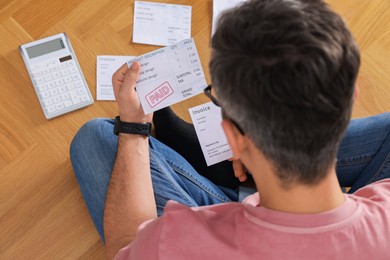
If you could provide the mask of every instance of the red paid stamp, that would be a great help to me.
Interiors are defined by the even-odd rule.
[[[148,103],[152,108],[154,107],[173,94],[174,92],[172,88],[168,82],[166,80],[164,83],[160,85],[155,89],[145,96],[145,98]]]

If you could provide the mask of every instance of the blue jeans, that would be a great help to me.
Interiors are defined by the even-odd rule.
[[[100,236],[104,242],[103,223],[103,216],[105,200],[113,166],[115,161],[117,146],[117,136],[113,134],[113,120],[107,119],[95,119],[86,123],[79,131],[72,142],[70,152],[73,168],[88,209]],[[352,120],[339,149],[337,165],[337,173],[341,186],[352,187],[350,193],[372,182],[390,177],[390,112],[372,117]],[[150,162],[151,174],[158,215],[162,215],[165,204],[170,199],[189,206],[201,206],[234,201],[238,201],[239,191],[217,186],[196,172],[190,164],[180,155],[151,136],[149,140]]]

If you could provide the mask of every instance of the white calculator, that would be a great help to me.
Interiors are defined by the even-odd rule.
[[[76,57],[66,33],[62,33],[22,45],[19,48],[31,79],[46,119],[50,119],[81,108],[89,105],[94,102]]]

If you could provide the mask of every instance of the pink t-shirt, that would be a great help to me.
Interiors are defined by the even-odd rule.
[[[364,187],[352,195],[345,195],[346,199],[344,203],[335,209],[318,214],[295,214],[275,211],[262,207],[257,193],[247,198],[243,204],[237,203],[227,203],[204,207],[190,208],[172,201],[168,202],[163,216],[152,221],[147,221],[140,226],[135,240],[118,252],[115,259],[241,259],[367,259],[371,260],[390,259],[390,180],[384,180]]]

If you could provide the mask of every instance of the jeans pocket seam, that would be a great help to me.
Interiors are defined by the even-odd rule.
[[[157,172],[158,172],[164,175],[168,179],[171,184],[175,186],[177,191],[180,190],[180,193],[182,197],[186,202],[187,200],[188,205],[192,205],[197,206],[197,204],[193,199],[193,198],[186,193],[180,185],[179,186],[175,180],[174,180],[170,174],[166,174],[164,170],[162,169],[160,165],[153,160],[150,160],[150,166],[152,169],[152,163]],[[151,162],[153,161],[153,163]]]
[[[213,191],[209,189],[198,180],[195,178],[188,172],[183,168],[175,164],[174,162],[168,160],[166,161],[170,164],[172,168],[175,168],[175,172],[186,178],[192,182],[194,184],[210,195],[219,200],[222,202],[228,202],[231,201],[224,198],[218,194],[214,193]]]
[[[378,180],[378,179],[383,173],[384,169],[388,168],[387,167],[390,163],[390,153],[389,153],[381,166],[378,170],[369,181],[368,184],[369,184]]]
[[[365,162],[372,160],[373,157],[374,159],[374,154],[367,154],[369,155],[365,155],[354,158],[345,159],[341,160],[337,160],[337,167],[341,167],[348,166]]]

